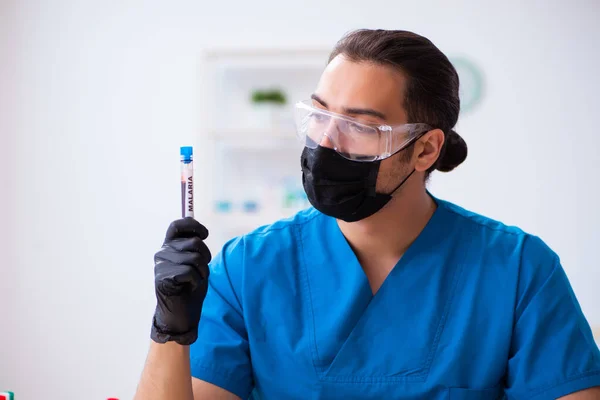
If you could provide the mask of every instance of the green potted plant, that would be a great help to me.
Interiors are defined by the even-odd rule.
[[[257,89],[252,92],[251,97],[251,101],[256,105],[271,105],[282,106],[286,104],[287,100],[286,96],[281,90],[277,89],[273,89],[261,90]]]
[[[284,107],[287,103],[287,98],[285,94],[281,89],[275,88],[256,89],[251,92],[250,100],[253,107],[253,117],[258,128],[266,128],[273,129],[275,125],[279,124],[283,115]]]

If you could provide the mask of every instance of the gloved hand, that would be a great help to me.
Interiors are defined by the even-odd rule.
[[[174,341],[182,345],[189,345],[197,340],[197,331],[203,302],[207,292],[209,271],[208,264],[211,259],[211,254],[204,241],[208,236],[208,230],[194,219],[189,217],[174,221],[168,228],[162,249],[155,254],[155,288],[157,303],[151,331],[151,339],[158,343]]]

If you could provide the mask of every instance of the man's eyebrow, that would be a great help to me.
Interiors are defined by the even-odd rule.
[[[312,99],[316,101],[322,105],[323,107],[328,108],[328,106],[326,102],[317,95],[312,93],[311,98]]]
[[[368,115],[376,117],[385,120],[386,118],[384,114],[378,111],[372,109],[354,108],[344,108],[344,113],[352,115]]]
[[[344,113],[351,115],[368,115],[376,117],[384,120],[386,119],[385,114],[382,113],[373,109],[363,108],[343,108]],[[328,108],[328,106],[326,102],[316,94],[311,94],[311,98],[322,105],[323,107]]]

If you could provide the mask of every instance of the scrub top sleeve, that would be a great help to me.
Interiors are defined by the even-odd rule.
[[[211,263],[210,270],[208,291],[203,305],[198,331],[198,340],[190,346],[191,369],[192,376],[220,387],[244,399],[248,398],[253,387],[252,371],[249,352],[248,336],[246,330],[241,306],[230,278],[231,273],[240,273],[243,260],[243,239],[236,239],[226,244],[223,249]]]
[[[588,388],[600,385],[600,353],[593,337],[591,329],[582,311],[559,259],[538,237],[528,237],[525,242],[522,255],[514,323],[506,380],[506,393],[509,399],[553,399]]]

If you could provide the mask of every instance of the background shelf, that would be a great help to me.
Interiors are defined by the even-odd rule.
[[[225,241],[294,214],[309,205],[301,185],[300,155],[303,147],[297,142],[293,114],[293,106],[297,101],[308,99],[314,90],[327,61],[328,51],[317,49],[257,49],[253,50],[213,49],[205,53],[203,68],[203,83],[205,98],[202,117],[204,129],[202,133],[204,159],[203,179],[210,189],[204,199],[203,212],[210,227],[211,237],[207,242],[212,251],[219,251]],[[285,95],[285,105],[257,105],[251,101],[254,90],[276,89]]]

